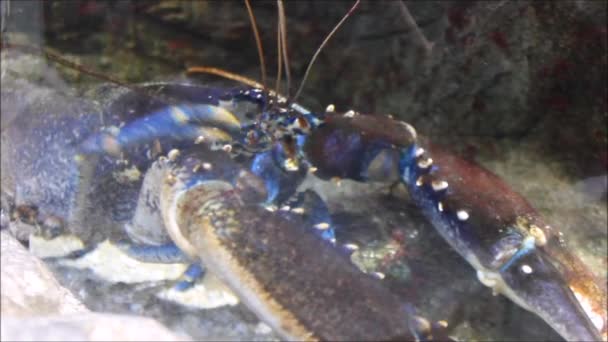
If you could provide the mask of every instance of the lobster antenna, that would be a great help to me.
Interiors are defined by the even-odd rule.
[[[361,0],[357,0],[355,3],[346,14],[338,23],[327,36],[319,47],[316,51],[308,65],[302,80],[298,89],[292,101],[295,102],[298,97],[303,89],[306,80],[312,67],[318,56],[321,51],[331,38],[338,29],[354,11],[358,6]]]
[[[282,56],[281,41],[280,20],[280,14],[278,8],[277,10],[277,14],[278,12],[277,19],[277,77],[275,87],[275,91],[278,95],[279,91],[280,83],[282,76]]]
[[[41,55],[45,56],[52,61],[79,72],[95,78],[119,85],[135,92],[157,100],[160,100],[168,104],[175,104],[174,102],[166,98],[160,98],[157,96],[150,94],[143,89],[112,77],[106,75],[102,73],[87,69],[81,65],[71,61],[64,57],[63,57],[44,48],[23,44],[8,43],[3,40],[0,40],[0,45],[3,49],[7,48],[12,49],[10,48],[18,49],[27,53]]]
[[[399,1],[400,7],[401,12],[404,18],[406,23],[409,27],[409,28],[414,30],[416,36],[423,48],[428,57],[431,54],[434,44],[428,40],[420,29],[415,20],[409,11],[405,2],[403,1]]]
[[[288,54],[287,49],[286,32],[287,28],[286,27],[286,23],[284,7],[282,0],[277,0],[278,12],[279,20],[279,24],[280,48],[283,54],[283,61],[285,65],[285,71],[287,82],[287,96],[289,99],[290,88],[291,90],[290,79],[291,79],[290,75],[290,71]]]
[[[194,67],[189,67],[186,71],[187,75],[199,73],[210,74],[222,77],[223,78],[231,80],[250,86],[250,87],[264,89],[262,84],[254,80],[238,74],[225,70],[219,68],[202,66],[198,66]]]
[[[262,89],[266,89],[265,84],[266,86],[266,70],[264,56],[263,49],[260,36],[257,28],[257,24],[249,0],[245,0],[245,2],[255,39],[258,53],[260,62],[262,78]]]

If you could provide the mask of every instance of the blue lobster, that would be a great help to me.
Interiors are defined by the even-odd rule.
[[[361,273],[349,260],[349,250],[336,241],[329,212],[318,196],[310,192],[293,194],[309,171],[324,179],[339,177],[364,182],[371,179],[403,182],[418,207],[456,251],[475,268],[481,282],[541,317],[567,340],[597,340],[606,338],[605,293],[588,271],[561,243],[558,235],[525,200],[489,171],[426,143],[409,124],[383,116],[362,115],[351,111],[337,115],[330,106],[324,114],[313,113],[274,94],[253,88],[223,89],[181,84],[151,84],[146,89],[179,99],[180,105],[168,106],[160,101],[142,101],[129,92],[118,97],[99,115],[83,115],[74,120],[44,119],[45,131],[34,131],[33,138],[24,142],[35,154],[19,160],[21,171],[16,197],[17,204],[36,204],[38,212],[30,219],[47,228],[56,228],[58,221],[88,242],[126,230],[132,242],[120,244],[135,258],[153,261],[180,261],[192,263],[185,287],[204,273],[200,262],[222,278],[257,315],[285,338],[297,340],[404,340],[447,339],[444,327],[415,316],[412,309],[384,287],[380,280]],[[95,232],[75,229],[92,217],[102,223]],[[42,178],[51,184],[42,191],[22,180]],[[115,109],[131,108],[130,114]],[[143,178],[139,170],[148,170]]]

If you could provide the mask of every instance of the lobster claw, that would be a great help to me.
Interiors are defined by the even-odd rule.
[[[212,150],[202,147],[186,153],[179,153],[175,159],[164,159],[157,161],[163,170],[161,178],[160,202],[162,218],[168,234],[178,247],[191,258],[199,258],[199,253],[187,238],[180,226],[179,214],[184,211],[188,212],[197,209],[196,204],[202,205],[201,210],[209,210],[214,211],[214,207],[210,208],[208,204],[219,198],[234,196],[234,192],[238,192],[239,201],[246,203],[258,203],[263,201],[267,196],[264,182],[250,172],[239,169],[227,153]],[[197,195],[197,200],[189,204],[183,197]]]
[[[429,324],[431,331],[413,323],[425,323],[420,317],[409,317],[410,313],[403,310],[404,302],[376,278],[363,273],[340,251],[318,234],[311,234],[309,224],[315,220],[290,211],[270,212],[262,204],[266,198],[264,181],[249,171],[241,168],[223,151],[198,150],[181,154],[172,160],[163,160],[165,173],[160,196],[160,204],[164,223],[176,244],[190,256],[200,258],[205,265],[228,285],[259,318],[271,326],[286,340],[383,340],[416,341],[428,338],[433,340],[444,339],[443,330]],[[212,167],[198,168],[199,163],[209,163]]]
[[[515,192],[497,176],[480,166],[428,144],[429,151],[415,145],[403,151],[400,161],[400,172],[412,198],[446,241],[476,269],[480,281],[498,293],[503,294],[522,307],[538,315],[567,340],[577,341],[582,340],[588,341],[605,339],[606,323],[606,293],[584,264],[569,251],[563,242],[560,233],[545,223],[540,215],[522,196]]]
[[[498,282],[492,284],[493,288],[505,295],[524,308],[535,313],[541,317],[567,340],[573,341],[584,340],[589,341],[602,339],[599,332],[604,328],[604,322],[600,310],[606,310],[605,306],[593,308],[584,306],[585,301],[579,301],[582,297],[577,298],[576,293],[572,289],[572,279],[564,278],[564,274],[555,266],[555,260],[552,260],[551,256],[540,249],[533,248],[529,251],[522,251],[523,255],[514,255],[515,260],[510,261],[499,269],[500,278],[504,281],[504,286]],[[595,293],[593,300],[597,303],[601,303],[596,296],[600,293]],[[485,276],[486,285],[489,279]],[[484,275],[479,278],[483,279]]]

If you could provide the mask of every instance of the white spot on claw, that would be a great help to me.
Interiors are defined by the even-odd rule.
[[[179,157],[180,153],[178,149],[172,149],[168,154],[167,156],[170,161],[174,161]]]
[[[531,274],[533,271],[532,267],[528,266],[530,265],[525,264],[521,266],[521,271],[526,274]]]
[[[332,104],[331,104],[327,106],[325,111],[327,112],[325,113],[331,113],[335,112],[335,106]]]
[[[433,190],[437,192],[438,191],[444,190],[448,188],[448,183],[445,181],[441,181],[433,180],[431,183]]]
[[[303,214],[305,212],[304,208],[298,207],[300,208],[293,208],[291,211],[297,214]]]
[[[423,148],[420,147],[416,149],[415,153],[415,157],[417,158],[423,155],[425,151]]]
[[[417,178],[416,182],[416,186],[420,187],[421,186],[424,184],[422,176],[421,176]]]
[[[464,221],[468,220],[469,216],[469,214],[464,210],[460,210],[458,211],[457,212],[457,216],[460,221]]]
[[[329,223],[324,222],[314,225],[315,228],[321,230],[325,230],[329,228],[331,226],[328,224]]]
[[[344,117],[346,117],[351,118],[355,116],[355,112],[352,110],[347,111],[344,115]]]
[[[373,275],[379,279],[383,279],[385,278],[385,274],[380,272],[373,272],[372,275]]]
[[[348,244],[344,244],[343,246],[348,249],[352,251],[355,251],[359,249],[359,246],[355,244],[351,243],[346,243]]]
[[[432,165],[433,161],[431,158],[427,158],[425,159],[419,160],[417,166],[422,169],[426,169]]]
[[[437,207],[439,212],[443,212],[444,208],[443,209],[443,204],[442,202],[438,202]]]
[[[211,170],[212,168],[212,164],[205,162],[207,163],[203,163],[202,165],[203,169],[207,170]]]

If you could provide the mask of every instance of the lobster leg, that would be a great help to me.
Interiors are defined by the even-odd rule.
[[[285,203],[281,210],[288,211],[294,214],[300,215],[305,225],[316,228],[314,230],[321,238],[334,244],[336,243],[335,231],[332,222],[331,216],[328,208],[325,203],[315,191],[307,190],[296,194]]]
[[[132,258],[144,263],[187,263],[190,261],[186,255],[172,242],[161,245],[147,245],[135,244],[129,241],[120,241],[114,244],[121,249],[126,254]]]
[[[192,263],[184,272],[178,281],[173,287],[178,291],[184,291],[192,287],[205,276],[205,269],[201,263]]]

